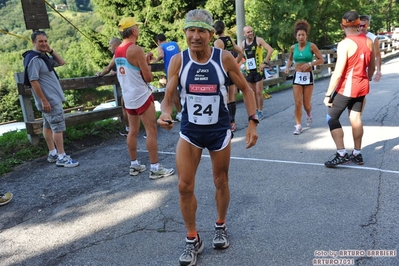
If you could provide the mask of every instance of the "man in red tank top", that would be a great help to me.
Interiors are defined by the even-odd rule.
[[[334,167],[340,164],[345,164],[351,161],[359,165],[363,164],[363,158],[361,154],[361,148],[363,132],[363,127],[361,119],[362,106],[363,106],[365,97],[369,92],[369,81],[372,77],[375,71],[375,57],[373,49],[373,41],[358,31],[360,23],[359,15],[354,11],[349,11],[342,17],[341,28],[345,31],[346,38],[339,43],[337,47],[337,60],[334,73],[331,78],[324,100],[324,104],[328,107],[328,114],[326,120],[337,149],[335,156],[332,160],[325,162],[325,167]],[[348,109],[349,117],[353,133],[354,149],[350,156],[346,151],[344,141],[344,134],[339,119],[345,109]]]

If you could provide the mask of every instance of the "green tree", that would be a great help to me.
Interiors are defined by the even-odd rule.
[[[392,27],[393,27],[399,23],[398,19],[399,15],[399,1],[387,0],[378,1],[374,0],[370,0],[362,4],[360,9],[360,13],[366,15],[371,15],[370,27],[370,31],[376,34],[379,32],[391,31]]]
[[[194,1],[156,0],[143,0],[145,1],[130,0],[123,2],[116,0],[93,0],[94,9],[104,23],[101,34],[107,37],[104,46],[108,41],[110,37],[119,35],[117,25],[120,19],[124,17],[131,16],[144,23],[140,28],[140,37],[137,43],[143,47],[145,51],[150,51],[156,49],[156,44],[154,39],[157,34],[164,33],[168,39],[177,41],[182,48],[186,47],[182,30],[185,15],[189,10],[204,6],[207,1]]]
[[[357,0],[346,2],[319,0],[311,0],[281,1],[276,5],[275,1],[269,0],[246,0],[245,3],[247,24],[252,25],[256,33],[267,41],[273,47],[286,52],[295,40],[293,33],[293,27],[296,21],[300,19],[304,19],[308,21],[311,26],[311,30],[309,36],[309,40],[320,46],[342,40],[342,32],[339,26],[342,16],[346,11],[355,9],[361,5],[361,1]]]

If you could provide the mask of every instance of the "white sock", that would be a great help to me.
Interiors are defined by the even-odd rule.
[[[339,156],[343,156],[347,153],[345,148],[343,149],[337,150],[337,152],[341,155]]]
[[[66,156],[66,153],[65,152],[61,154],[58,154],[58,159],[61,160]]]
[[[49,151],[49,155],[54,156],[57,154],[57,150],[56,149],[52,149],[54,150]]]
[[[151,164],[151,170],[158,171],[159,169],[159,163],[154,163],[156,164]]]
[[[137,158],[136,160],[132,160],[131,163],[132,167],[134,165],[138,165],[139,164]]]
[[[129,127],[127,126],[126,125],[125,129],[128,133],[129,131]]]
[[[353,151],[353,155],[356,156],[360,154],[361,152],[361,150],[358,150],[354,149]]]

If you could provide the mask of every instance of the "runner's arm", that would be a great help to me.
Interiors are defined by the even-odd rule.
[[[172,57],[169,65],[168,72],[168,80],[165,91],[164,97],[161,103],[161,115],[157,121],[158,125],[165,128],[169,130],[173,127],[173,123],[171,124],[165,121],[172,120],[171,114],[172,115],[174,105],[173,100],[176,92],[178,93],[177,89],[179,82],[179,73],[181,65],[181,54],[177,54]]]
[[[253,91],[249,86],[245,78],[240,71],[237,65],[233,56],[228,52],[223,50],[222,58],[223,66],[231,79],[234,83],[241,91],[243,95],[243,99],[245,104],[248,116],[256,114],[256,106],[255,95]],[[256,128],[257,125],[253,120],[249,121],[246,136],[246,148],[250,148],[256,144],[258,137],[258,133],[257,135]]]

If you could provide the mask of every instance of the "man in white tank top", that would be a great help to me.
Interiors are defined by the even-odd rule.
[[[382,59],[381,61],[380,45],[379,41],[376,35],[368,31],[368,28],[370,24],[370,19],[371,19],[369,15],[361,15],[360,18],[360,24],[359,29],[360,27],[360,32],[364,33],[369,38],[373,41],[374,46],[374,50],[376,62],[376,68],[377,66],[375,77],[374,75],[374,80],[375,82],[379,82],[382,76],[381,69]]]

